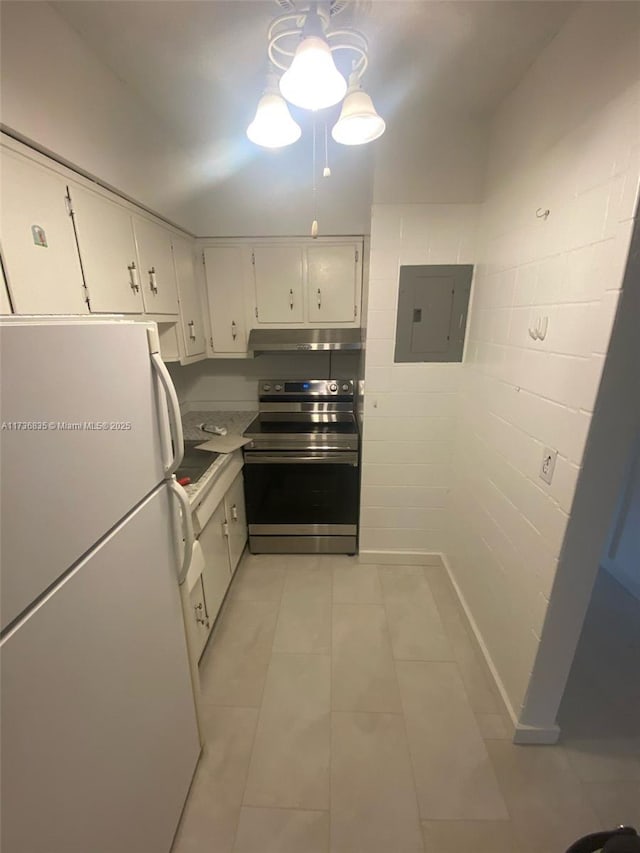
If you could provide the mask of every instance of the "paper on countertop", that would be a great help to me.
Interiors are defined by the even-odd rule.
[[[219,453],[230,453],[249,443],[252,440],[236,434],[237,435],[215,436],[201,444],[196,446],[196,449]]]

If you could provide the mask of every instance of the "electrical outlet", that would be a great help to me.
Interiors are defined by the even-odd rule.
[[[557,451],[547,447],[544,447],[543,454],[539,474],[540,478],[548,484],[551,484],[555,467],[557,456]]]

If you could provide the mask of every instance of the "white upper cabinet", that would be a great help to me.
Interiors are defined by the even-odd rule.
[[[0,165],[2,176],[0,231],[6,275],[16,313],[71,314],[86,314],[88,310],[74,231],[67,200],[67,182],[62,176],[43,167],[18,153],[2,148],[0,152]]]
[[[242,246],[217,246],[204,249],[204,256],[211,330],[214,353],[247,353],[247,338],[243,292],[245,287],[247,264],[250,264],[250,249]]]
[[[360,250],[352,245],[337,245],[333,246],[325,244],[307,247],[307,288],[308,320],[313,323],[353,323],[356,318],[357,308],[357,297],[360,279]]]
[[[174,237],[172,241],[175,272],[178,288],[179,298],[180,320],[184,343],[185,355],[189,357],[204,354],[206,350],[205,336],[201,304],[197,287],[194,264],[195,258],[193,246],[188,240]]]
[[[254,246],[252,258],[254,270],[256,313],[257,322],[261,324],[275,324],[300,323],[304,321],[303,282],[303,247],[275,245],[273,246]]]
[[[140,266],[140,281],[145,311],[150,314],[161,314],[178,315],[178,301],[175,272],[172,253],[170,232],[156,223],[140,217],[133,217],[134,230]]]
[[[79,185],[74,185],[70,188],[81,259],[89,295],[91,311],[95,313],[126,313],[139,314],[143,313],[142,278],[138,262],[131,215],[127,209],[112,201]]]

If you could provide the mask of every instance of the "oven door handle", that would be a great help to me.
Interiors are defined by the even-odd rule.
[[[251,451],[245,451],[244,456],[244,460],[245,464],[344,464],[357,467],[358,463],[358,454],[355,452],[345,452],[341,451],[333,452],[319,452],[313,455],[303,455],[295,453],[290,455]]]

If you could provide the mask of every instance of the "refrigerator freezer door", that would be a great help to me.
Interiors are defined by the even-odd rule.
[[[0,431],[1,569],[1,625],[3,629],[162,481],[167,450],[168,419],[166,399],[151,364],[146,325],[129,322],[2,322],[0,326],[0,407],[2,426]]]
[[[170,497],[166,486],[161,486],[7,635],[0,648],[2,671],[2,825],[0,846],[5,853],[169,853],[200,750],[171,533]]]

